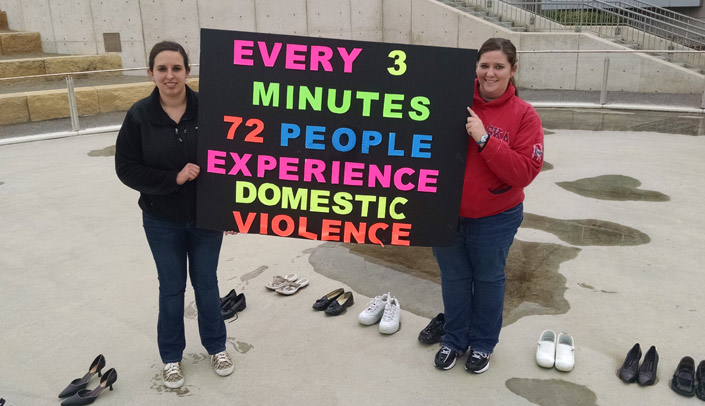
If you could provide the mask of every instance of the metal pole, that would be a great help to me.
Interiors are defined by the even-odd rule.
[[[71,117],[72,131],[76,132],[80,130],[79,120],[75,95],[73,79],[72,76],[67,76],[66,81],[68,92],[68,98],[70,114]]]
[[[608,77],[609,63],[609,59],[607,56],[604,60],[604,67],[602,85],[601,87],[600,102],[601,105],[605,105],[607,102],[607,85]],[[705,95],[704,97],[704,103],[705,101]]]
[[[703,96],[701,100],[701,104],[700,108],[705,109],[705,92],[704,90]]]

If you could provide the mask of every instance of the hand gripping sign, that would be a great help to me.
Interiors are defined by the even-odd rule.
[[[200,88],[198,163],[202,169],[197,184],[198,202],[197,209],[198,227],[339,242],[427,246],[448,244],[457,224],[468,140],[463,126],[472,98],[476,52],[471,50],[203,29],[201,35]]]

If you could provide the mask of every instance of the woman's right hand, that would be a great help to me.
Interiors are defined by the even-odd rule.
[[[201,168],[197,165],[192,163],[187,163],[184,167],[177,175],[176,182],[178,185],[182,185],[188,181],[194,180],[198,176]]]

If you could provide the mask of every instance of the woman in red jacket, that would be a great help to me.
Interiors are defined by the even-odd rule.
[[[528,186],[540,171],[543,161],[543,129],[537,113],[529,104],[518,97],[513,81],[517,69],[516,48],[508,39],[490,38],[479,49],[473,105],[465,127],[470,137],[458,229],[453,245],[445,247],[434,247],[433,251],[441,270],[442,290],[445,312],[444,334],[441,347],[434,359],[436,367],[446,370],[454,367],[457,357],[471,349],[464,369],[470,372],[481,373],[488,369],[490,357],[498,340],[501,327],[505,288],[505,275],[504,270],[509,249],[523,218],[524,187]]]

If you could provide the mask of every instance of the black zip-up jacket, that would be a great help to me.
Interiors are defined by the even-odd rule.
[[[155,88],[150,96],[135,103],[127,113],[117,137],[115,159],[116,174],[125,185],[140,192],[139,205],[144,212],[169,220],[193,222],[196,216],[196,181],[188,181],[183,186],[176,183],[177,174],[188,163],[196,163],[198,124],[198,94],[186,86],[187,107],[179,123],[174,122],[161,107],[158,88]]]

